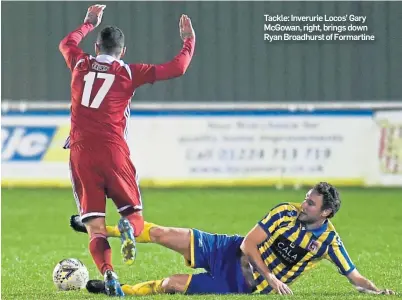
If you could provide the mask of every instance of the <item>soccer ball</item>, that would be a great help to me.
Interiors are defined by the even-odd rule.
[[[89,280],[89,275],[88,271],[86,267],[80,260],[73,258],[64,259],[57,264],[54,269],[53,274],[53,281],[57,289],[62,291],[77,290],[84,288]]]

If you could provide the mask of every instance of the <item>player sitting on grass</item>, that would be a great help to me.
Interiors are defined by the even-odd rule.
[[[244,237],[236,235],[211,234],[195,229],[165,227],[145,222],[144,232],[137,238],[137,242],[156,243],[180,253],[184,258],[187,265],[193,268],[203,268],[206,272],[198,274],[176,274],[163,279],[139,283],[135,285],[122,284],[124,294],[136,296],[173,293],[194,294],[244,294],[259,293],[266,294],[274,292],[284,295],[293,293],[288,285],[314,266],[319,261],[324,258],[335,264],[342,275],[346,276],[358,291],[376,294],[395,294],[389,289],[380,290],[370,281],[361,275],[357,270],[329,219],[338,212],[341,202],[337,190],[325,181],[315,185],[307,194],[303,203],[283,203],[276,206]],[[104,283],[99,280],[90,280],[87,285],[88,291],[94,293],[104,293]],[[74,230],[85,232],[85,228],[76,216],[72,216],[70,222]],[[107,226],[109,236],[120,236],[117,227]]]

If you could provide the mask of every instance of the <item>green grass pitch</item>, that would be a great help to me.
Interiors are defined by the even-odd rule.
[[[3,189],[2,190],[2,258],[1,299],[107,299],[102,295],[89,295],[86,291],[72,292],[57,292],[52,281],[52,271],[57,262],[64,258],[72,257],[82,260],[88,268],[91,278],[101,278],[98,273],[88,251],[88,240],[86,235],[73,232],[68,225],[70,215],[76,213],[76,207],[70,189]],[[361,273],[369,278],[380,288],[387,287],[402,292],[402,189],[367,189],[341,188],[342,206],[340,211],[333,221],[352,259]],[[221,189],[143,189],[144,215],[147,220],[163,225],[181,227],[195,227],[206,231],[230,234],[246,234],[270,208],[280,202],[289,201],[297,202],[303,200],[305,190],[278,190],[267,188],[225,188]],[[157,245],[139,244],[136,264],[130,267],[123,265],[119,251],[120,241],[115,239],[110,242],[113,250],[113,262],[122,282],[132,283],[163,278],[173,273],[187,273],[196,272],[186,267],[181,256]],[[299,278],[291,287],[294,293],[293,299],[358,299],[399,298],[399,296],[372,296],[359,294],[343,276],[339,275],[335,267],[328,262],[322,261],[317,268]],[[277,295],[263,296],[200,296],[163,295],[143,297],[147,299],[232,299],[266,298],[279,299]],[[112,203],[108,203],[107,223],[115,223],[118,219],[118,215]]]

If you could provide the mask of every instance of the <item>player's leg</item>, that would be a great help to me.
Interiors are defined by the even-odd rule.
[[[102,185],[103,179],[95,172],[90,171],[92,166],[91,161],[85,161],[85,151],[80,151],[76,155],[75,149],[71,149],[71,157],[70,166],[73,194],[80,214],[80,218],[85,227],[89,237],[89,250],[98,269],[103,276],[107,268],[112,270],[110,254],[111,250],[107,238],[105,219],[105,212],[106,202],[104,191],[98,187]]]
[[[102,189],[103,179],[95,170],[96,160],[86,151],[77,147],[78,149],[72,149],[70,153],[70,167],[73,192],[80,214],[81,219],[88,233],[89,239],[89,251],[99,271],[105,278],[106,287],[110,295],[123,295],[115,273],[113,269],[112,260],[111,248],[107,239],[107,235],[105,221],[105,214],[106,202],[104,190]]]
[[[142,216],[142,211],[134,211],[130,212],[130,209],[128,209],[121,213],[121,218],[118,224],[118,229],[120,233],[121,245],[121,254],[122,252],[124,262],[128,265],[131,265],[134,261],[136,257],[136,238],[140,235],[143,230],[144,226],[144,220]]]
[[[150,229],[150,236],[153,241],[181,253],[185,258],[188,265],[194,268],[203,268],[209,272],[192,275],[185,275],[181,274],[171,276],[165,279],[144,282],[134,285],[123,285],[123,290],[126,294],[135,295],[150,295],[160,293],[212,294],[243,293],[251,293],[252,289],[248,285],[245,280],[241,269],[239,251],[242,238],[239,236],[234,236],[211,234],[194,229],[192,230],[188,229],[163,227],[156,225]]]
[[[182,255],[186,261],[191,261],[192,238],[193,238],[192,230],[188,228],[165,227],[163,226],[156,225],[148,227],[148,226],[144,227],[149,230],[149,236],[152,243],[156,243],[162,246],[170,249]]]
[[[191,246],[192,230],[184,228],[167,227],[159,226],[155,224],[151,223],[147,223],[146,225],[139,235],[135,235],[137,240],[140,236],[142,240],[149,241],[160,245],[170,249],[183,255],[186,261],[191,261]],[[129,261],[131,259],[130,254],[130,243],[133,239],[129,237],[123,238],[122,251],[123,255],[126,255],[126,261]],[[130,223],[133,224],[132,220],[133,214],[129,214],[126,218],[122,218],[119,223],[119,232],[125,234],[123,233],[128,231],[122,226],[128,227],[127,220],[130,220]],[[124,245],[124,241],[129,242]]]
[[[184,293],[186,290],[189,280],[192,275],[186,274],[177,274],[164,279],[149,281],[144,282],[132,285],[126,284],[121,285],[122,289],[126,295],[141,296],[154,295],[161,294]],[[107,294],[103,284],[102,280],[89,280],[86,285],[87,290],[91,293],[102,293]]]
[[[243,238],[237,235],[213,234],[195,229],[191,230],[190,249],[190,258],[186,260],[186,264],[193,268],[204,268],[208,273],[196,274],[190,277],[186,287],[185,294],[200,294],[205,293],[209,294],[244,293],[251,293],[251,289],[244,277],[240,261],[240,248]]]
[[[74,231],[83,233],[87,233],[86,227],[85,226],[81,221],[81,219],[79,215],[72,215],[70,218],[70,226]],[[149,235],[149,229],[147,231],[146,227],[150,228],[156,225],[145,221],[144,222],[144,229],[141,233],[136,239],[137,242],[142,243],[150,243],[152,242]],[[118,225],[106,225],[106,232],[108,237],[120,238],[121,235],[119,230]],[[146,231],[148,234],[144,234]]]
[[[200,231],[195,229],[170,227],[166,227],[155,224],[154,223],[144,222],[144,228],[141,234],[136,238],[137,242],[146,243],[155,243],[170,249],[181,254],[189,266],[203,268],[213,264],[213,258],[209,259],[209,253],[214,251],[214,247],[219,237],[226,238],[226,235],[214,235]],[[70,220],[71,227],[76,231],[81,232],[85,232],[85,231],[77,216],[72,216]],[[120,234],[116,226],[106,226],[107,230],[109,236],[119,237]],[[210,248],[203,249],[204,246]],[[202,245],[201,247],[197,247],[197,245]],[[197,258],[199,262],[195,262]]]
[[[144,296],[162,294],[171,294],[180,293],[184,294],[187,290],[190,281],[193,275],[187,274],[176,274],[164,279],[143,282],[133,285],[125,284],[121,286],[126,295]]]
[[[173,294],[177,293],[190,295],[205,294],[224,294],[235,293],[238,291],[227,284],[227,280],[224,278],[213,276],[209,273],[201,273],[197,274],[176,274],[163,279],[147,281],[132,285],[126,284],[122,284],[122,289],[126,295],[141,296],[145,296],[161,294]],[[102,282],[97,280],[90,280],[87,284],[87,290],[91,293],[105,293]]]
[[[107,190],[108,197],[112,199],[116,206],[121,216],[118,226],[120,233],[120,237],[122,245],[121,250],[123,261],[130,266],[134,261],[136,256],[136,242],[135,237],[139,236],[143,230],[144,226],[144,220],[142,216],[142,206],[141,195],[138,184],[136,171],[130,159],[129,154],[119,147],[114,146],[110,146],[105,150],[107,154],[107,158],[104,163],[103,171],[106,179],[105,185]]]
[[[87,229],[89,237],[89,249],[95,263],[99,271],[102,275],[108,270],[114,270],[111,261],[111,249],[107,239],[105,227],[105,217],[88,217],[83,221]]]
[[[136,238],[136,242],[143,243],[155,243],[170,249],[182,255],[186,261],[191,261],[191,242],[192,234],[190,229],[186,228],[165,227],[152,223],[144,221],[144,228],[140,235]],[[81,222],[79,216],[73,215],[70,219],[70,226],[76,231],[86,233],[85,226]],[[117,226],[106,225],[106,229],[108,237],[120,237],[120,233]]]

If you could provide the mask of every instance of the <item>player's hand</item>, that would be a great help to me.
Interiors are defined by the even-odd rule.
[[[190,18],[186,15],[183,14],[180,19],[179,24],[180,35],[183,41],[187,38],[193,38],[195,37],[195,33],[193,28],[191,22]]]
[[[267,278],[269,285],[281,295],[293,295],[293,293],[289,287],[278,279],[276,277],[274,274],[270,274]]]
[[[88,22],[94,25],[94,27],[97,27],[101,22],[103,14],[104,8],[105,10],[106,5],[102,5],[96,4],[97,5],[90,6],[88,9],[86,16],[84,20],[84,24]]]
[[[393,295],[397,294],[393,291],[389,289],[383,289],[385,290],[381,290],[379,293],[379,294],[384,295]]]

